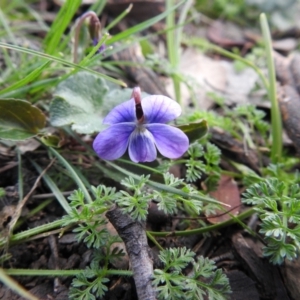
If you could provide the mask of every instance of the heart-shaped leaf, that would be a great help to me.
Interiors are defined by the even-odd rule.
[[[46,120],[45,116],[41,110],[34,106],[30,103],[26,101],[17,99],[0,99],[0,138],[4,139],[8,139],[18,141],[26,139],[34,136],[39,133],[40,130],[44,128]]]
[[[113,107],[131,98],[132,89],[121,89],[118,85],[106,82],[105,80],[87,72],[79,72],[59,84],[55,93],[55,97],[50,106],[50,121],[53,126],[62,127],[60,126],[72,125],[72,129],[77,132],[83,134],[90,134],[101,131],[105,128],[102,124],[103,119]],[[142,93],[143,97],[148,94]]]
[[[59,127],[72,124],[72,129],[80,133],[89,134],[98,131],[102,128],[102,122],[101,113],[104,95],[108,92],[108,87],[104,80],[86,72],[79,72],[59,84],[55,93],[55,97],[50,106],[50,121],[53,126]]]

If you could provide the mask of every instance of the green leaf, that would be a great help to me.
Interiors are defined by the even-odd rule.
[[[176,126],[180,129],[188,136],[190,143],[191,143],[203,137],[207,132],[208,128],[207,122],[206,120],[202,120],[197,122]]]
[[[41,136],[41,140],[46,146],[51,147],[58,148],[60,147],[60,143],[61,141],[59,137],[55,135],[53,135],[49,134],[51,135],[46,135],[42,137]]]
[[[81,4],[82,0],[67,0],[56,15],[56,17],[52,24],[50,29],[47,34],[44,40],[45,48],[45,53],[52,54],[58,51],[61,44],[61,39],[66,29],[70,24],[71,21],[78,9]]]
[[[0,99],[0,138],[5,139],[16,140],[14,141],[23,140],[32,137],[39,133],[40,130],[44,128],[46,120],[45,116],[40,109],[32,105],[28,102],[23,100],[15,99]]]
[[[50,121],[53,126],[62,127],[60,126],[72,125],[72,129],[77,132],[83,134],[91,134],[102,130],[106,127],[102,123],[104,118],[113,107],[131,98],[132,89],[121,89],[117,84],[105,82],[105,80],[87,72],[79,72],[59,84],[55,93],[55,97],[50,106]],[[148,94],[142,93],[142,97]]]
[[[50,121],[52,125],[58,127],[72,124],[72,129],[80,133],[89,134],[103,129],[102,120],[103,115],[101,110],[104,95],[108,92],[108,87],[103,79],[87,73],[85,72],[79,72],[59,84],[55,93],[55,97],[50,106]]]

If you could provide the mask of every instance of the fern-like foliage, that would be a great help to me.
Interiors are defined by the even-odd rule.
[[[288,184],[276,178],[269,178],[250,186],[243,195],[244,197],[243,202],[249,204],[256,205],[255,209],[259,214],[261,221],[262,221],[260,233],[264,235],[267,245],[264,249],[264,255],[269,257],[271,262],[275,264],[281,264],[285,258],[291,260],[297,257],[299,253],[300,241],[300,191],[299,184],[288,183]]]
[[[167,214],[173,214],[177,213],[178,209],[179,208],[193,214],[199,215],[202,210],[203,202],[195,199],[190,199],[192,198],[187,199],[179,195],[171,193],[167,191],[154,191],[155,200],[158,202],[158,208],[163,211]],[[181,190],[190,195],[195,194],[202,194],[192,186],[184,182],[183,179],[176,178],[173,174],[165,173],[164,175],[163,173],[165,185],[168,186],[174,187]]]
[[[266,114],[264,111],[258,109],[253,105],[245,104],[247,105],[238,105],[234,110],[234,114],[236,114],[236,117],[245,117],[251,128],[253,130],[254,128],[257,129],[260,134],[261,134],[264,138],[269,130],[269,123],[263,120]]]
[[[204,180],[208,190],[212,190],[216,188],[217,183],[220,177],[220,168],[219,166],[221,154],[220,150],[214,145],[209,142],[205,143],[205,149],[201,144],[197,142],[190,145],[188,152],[189,156],[189,159],[187,159],[185,164],[187,169],[186,172],[186,178],[188,182],[194,182],[199,179],[205,174],[208,177]]]
[[[91,300],[95,300],[104,296],[108,289],[106,285],[109,279],[105,277],[105,273],[106,273],[104,269],[100,269],[93,261],[91,266],[86,268],[83,273],[74,278],[72,282],[72,288],[70,289],[69,296],[70,299]]]
[[[119,193],[116,192],[115,189],[109,188],[102,185],[96,187],[91,187],[95,197],[95,201],[91,203],[86,203],[83,192],[79,189],[74,191],[69,197],[71,210],[67,216],[64,216],[64,226],[76,223],[79,225],[72,231],[76,233],[76,237],[79,242],[84,241],[88,247],[99,248],[105,244],[108,238],[108,234],[105,226],[107,222],[102,214],[110,207],[115,199],[119,197]]]
[[[206,299],[225,300],[230,292],[230,288],[228,278],[223,274],[221,270],[217,270],[213,262],[206,258],[200,257],[196,262],[194,259],[195,253],[185,248],[172,248],[161,251],[159,257],[165,266],[163,270],[158,269],[154,270],[154,278],[153,283],[158,292],[158,299],[171,300],[179,299],[198,300]],[[190,263],[193,267],[192,271],[188,276],[184,275],[184,270]]]
[[[147,186],[149,180],[149,176],[141,176],[138,182],[130,177],[125,179],[121,182],[129,191],[120,191],[119,197],[114,200],[122,210],[125,213],[129,214],[132,219],[140,221],[146,220],[148,212],[148,206],[150,201],[153,200],[158,203],[158,209],[163,211],[167,214],[171,215],[177,213],[179,209],[187,211],[189,213],[199,215],[203,206],[203,202],[192,198],[186,198],[182,196],[166,190],[156,190]],[[195,194],[202,195],[200,191],[196,190],[193,186],[187,184],[182,180],[169,173],[164,173],[163,176],[165,185],[183,191],[187,194],[191,195]]]
[[[149,180],[149,176],[142,175],[138,183],[131,177],[123,179],[120,183],[125,186],[131,192],[123,191],[120,192],[120,197],[115,200],[115,201],[122,210],[123,212],[128,214],[135,220],[142,221],[146,220],[147,215],[148,211],[148,204],[150,200],[154,197],[151,190],[146,188],[146,184]]]
[[[91,264],[89,266],[73,279],[69,295],[69,299],[80,299],[84,300],[95,299],[101,299],[105,294],[108,290],[106,285],[109,281],[109,276],[108,272],[112,270],[108,269],[110,263],[113,263],[123,258],[124,254],[123,250],[122,250],[112,246],[116,243],[122,242],[119,236],[109,236],[105,241],[107,242],[103,245],[101,251],[95,251],[93,257]]]

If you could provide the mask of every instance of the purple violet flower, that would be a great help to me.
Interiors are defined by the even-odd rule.
[[[103,123],[111,126],[98,134],[93,143],[93,148],[100,158],[108,160],[114,160],[119,158],[125,153],[127,148],[131,160],[135,162],[150,162],[156,159],[157,155],[157,149],[164,156],[173,159],[178,158],[184,154],[189,146],[189,141],[187,136],[178,128],[165,124],[166,123],[173,120],[181,114],[181,108],[179,104],[166,96],[158,95],[149,96],[141,99],[140,87],[135,87],[133,91],[131,99],[115,107],[105,118]]]
[[[106,49],[106,45],[104,44],[102,44],[97,51],[98,54],[104,52]],[[98,42],[99,44],[99,39],[98,41],[95,37],[95,39],[93,39],[93,46],[97,46]]]

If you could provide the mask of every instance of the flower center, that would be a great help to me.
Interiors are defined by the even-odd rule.
[[[141,92],[139,87],[136,87],[133,89],[132,96],[134,98],[135,104],[135,108],[136,116],[138,123],[138,124],[142,124],[144,120],[144,115],[143,110],[141,104]]]
[[[140,134],[146,131],[146,126],[145,128],[144,124],[138,122],[136,126],[135,132],[139,134]]]
[[[139,123],[143,123],[142,122],[144,119],[143,109],[142,108],[141,103],[137,104],[135,106],[136,113],[136,117]]]

